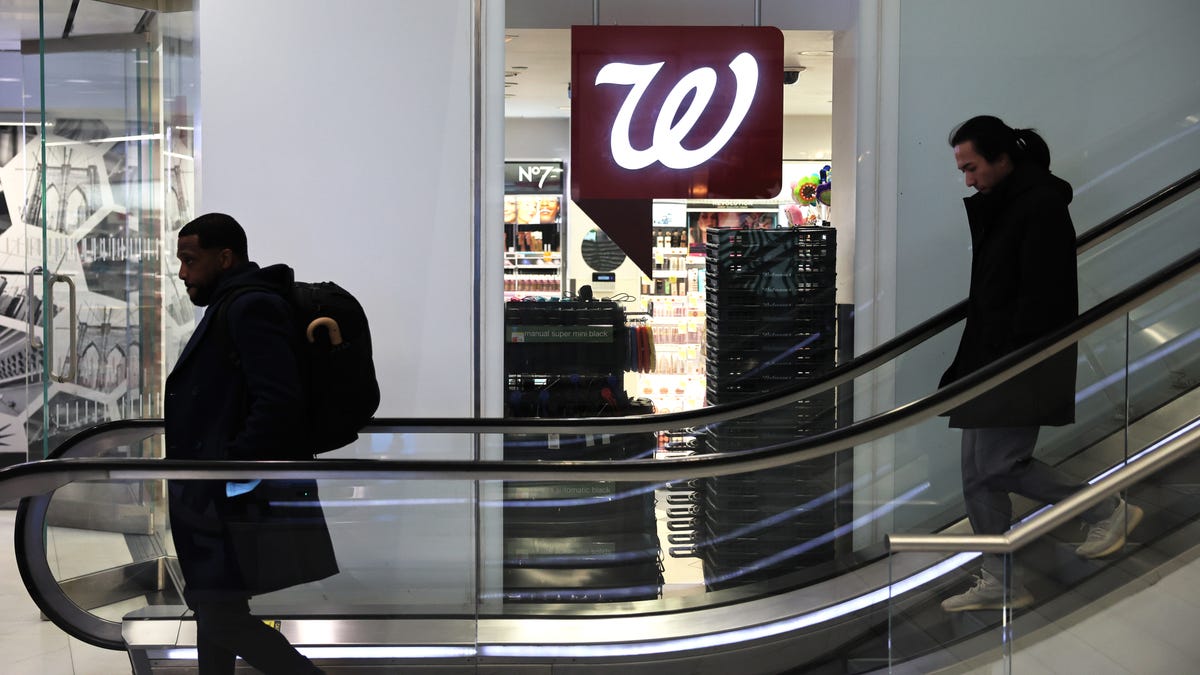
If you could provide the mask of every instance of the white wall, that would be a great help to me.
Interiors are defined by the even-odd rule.
[[[501,212],[503,147],[496,105],[503,103],[503,2],[484,2],[482,92],[476,92],[474,0],[357,0],[352,7],[337,0],[205,0],[197,5],[201,97],[198,118],[199,212],[224,211],[234,215],[248,230],[251,257],[260,263],[288,262],[303,280],[333,279],[358,295],[371,320],[376,362],[383,398],[379,415],[468,417],[477,414],[476,327],[481,332],[482,389],[497,389],[500,347],[502,242],[480,244],[480,271],[475,270],[477,215]],[[500,528],[489,525],[498,510],[476,511],[475,485],[465,481],[386,481],[323,482],[327,511],[343,573],[321,584],[337,601],[422,608],[475,602],[475,528],[483,532],[482,550],[499,551]],[[476,450],[470,436],[380,435],[339,453],[383,457],[471,458]],[[365,496],[397,507],[358,506]],[[495,120],[476,129],[476,105],[482,120]],[[476,287],[485,303],[476,307]]]
[[[261,263],[288,262],[304,280],[335,280],[356,294],[370,315],[383,399],[380,416],[471,416],[474,384],[472,233],[472,109],[473,71],[469,0],[446,2],[359,0],[352,11],[332,0],[262,0],[253,3],[207,0],[199,4],[200,76],[200,210],[232,213],[247,228],[252,258]],[[396,40],[397,26],[423,26]]]
[[[788,160],[830,160],[832,151],[832,117],[827,115],[792,115],[784,117],[784,136],[783,159]]]
[[[1014,126],[1039,128],[1051,147],[1054,171],[1077,188],[1071,213],[1080,232],[1195,169],[1200,152],[1200,92],[1193,64],[1200,62],[1200,44],[1193,35],[1200,24],[1200,5],[1191,0],[1063,0],[1059,2],[962,0],[860,0],[859,42],[858,201],[856,206],[858,351],[876,345],[965,297],[969,280],[970,242],[960,197],[968,196],[946,140],[952,126],[976,114],[996,114]],[[948,431],[943,419],[895,436],[894,466],[932,484],[922,498],[954,499],[958,489],[958,434]],[[957,330],[902,358],[893,380],[870,393],[875,412],[903,402],[932,391],[954,352]],[[897,515],[897,527],[909,525],[907,515]],[[911,486],[897,477],[896,492]]]
[[[509,118],[504,120],[505,156],[506,160],[543,159],[557,159],[565,162],[570,159],[570,133],[569,118]],[[564,186],[568,182],[564,175]]]
[[[1070,209],[1080,232],[1196,168],[1200,145],[1196,115],[1200,108],[1200,88],[1193,64],[1200,63],[1200,43],[1194,36],[1200,21],[1200,5],[1193,0],[1061,0],[1050,4],[1039,0],[986,1],[924,0],[903,3],[900,10],[898,258],[903,261],[937,260],[939,265],[900,265],[897,294],[898,329],[904,330],[963,297],[969,262],[968,235],[959,197],[969,194],[956,170],[946,139],[952,126],[976,114],[997,114],[1012,126],[1038,128],[1051,146],[1053,171],[1076,186],[1076,199]]]

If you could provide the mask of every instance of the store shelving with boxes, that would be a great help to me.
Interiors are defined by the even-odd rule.
[[[653,268],[651,277],[641,279],[641,303],[653,335],[656,355],[654,370],[630,375],[628,386],[631,391],[654,401],[657,412],[675,412],[698,409],[704,406],[705,389],[704,318],[704,258],[689,255],[690,247],[686,202],[655,202],[653,228]]]
[[[671,296],[655,297],[647,302],[647,321],[653,333],[655,348],[655,366],[654,371],[634,374],[636,381],[629,386],[632,392],[654,401],[657,413],[676,412],[699,409],[705,405],[705,325],[703,296],[690,293],[683,296]]]
[[[642,296],[669,296],[682,297],[695,292],[702,292],[703,259],[697,260],[689,255],[688,232],[684,223],[667,225],[656,223],[652,231],[653,241],[653,263],[652,278],[642,280]]]
[[[547,250],[539,251],[510,251],[505,252],[504,277],[504,289],[507,300],[512,296],[523,296],[540,295],[558,297],[562,294],[561,273],[562,265],[560,252]]]

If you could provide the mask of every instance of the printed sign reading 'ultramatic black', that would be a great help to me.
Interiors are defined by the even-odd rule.
[[[648,274],[651,267],[650,200],[657,198],[728,199],[773,198],[782,185],[783,34],[774,27],[573,26],[572,30],[571,198]]]

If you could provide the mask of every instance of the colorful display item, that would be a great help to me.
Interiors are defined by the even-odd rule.
[[[803,178],[793,186],[792,195],[794,201],[800,204],[810,206],[816,204],[819,181],[819,177],[814,175]]]

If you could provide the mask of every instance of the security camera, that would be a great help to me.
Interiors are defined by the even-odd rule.
[[[797,83],[801,72],[803,72],[807,69],[805,66],[798,65],[794,66],[784,66],[783,81],[784,85],[792,85]]]

